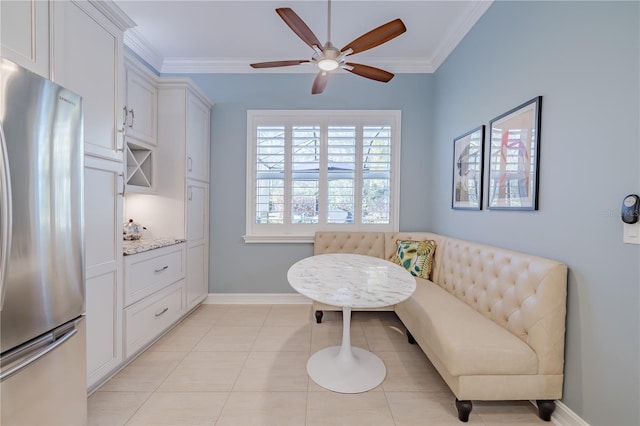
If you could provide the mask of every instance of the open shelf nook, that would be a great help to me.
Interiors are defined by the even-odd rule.
[[[138,189],[147,190],[151,190],[153,187],[153,152],[150,148],[146,148],[132,143],[126,143],[127,182],[127,186],[134,191]]]

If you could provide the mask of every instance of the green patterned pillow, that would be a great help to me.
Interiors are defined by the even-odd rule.
[[[407,240],[398,240],[396,254],[394,258],[395,263],[407,269],[412,275],[426,279],[430,278],[433,262],[433,258],[436,246],[436,242],[432,240],[419,241]]]

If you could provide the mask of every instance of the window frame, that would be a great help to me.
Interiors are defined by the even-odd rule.
[[[401,127],[401,110],[247,110],[246,216],[244,242],[249,243],[312,243],[316,231],[338,231],[355,232],[362,231],[397,232],[399,228]],[[356,152],[362,152],[362,130],[364,126],[372,126],[387,125],[391,127],[389,202],[389,224],[338,223],[294,224],[285,222],[284,224],[256,224],[256,203],[257,180],[256,176],[257,144],[257,126],[284,126],[286,130],[296,126],[305,126],[309,125],[319,125],[324,155],[326,157],[327,133],[328,126],[355,125],[358,136]],[[355,173],[356,188],[361,188],[363,178],[362,173]],[[292,175],[285,176],[285,188],[291,188]],[[290,144],[285,146],[285,157],[290,156]],[[321,170],[319,178],[326,178],[326,173]],[[291,194],[285,192],[285,196],[290,200]],[[356,192],[356,200],[362,199]]]

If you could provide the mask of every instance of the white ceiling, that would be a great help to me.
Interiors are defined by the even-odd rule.
[[[275,12],[277,7],[291,7],[323,43],[327,40],[328,6],[327,1],[307,0],[237,0],[233,1],[211,0],[190,1],[180,0],[115,0],[115,2],[138,26],[125,32],[125,44],[161,73],[208,73],[305,72],[314,73],[318,70],[310,64],[260,70],[252,69],[249,64],[255,62],[296,59],[310,59],[313,51],[300,39],[293,32]],[[339,48],[368,31],[396,18],[402,19],[407,29],[406,33],[380,46],[353,56],[350,61],[379,67],[395,73],[433,73],[493,2],[493,0],[332,0],[331,5],[331,41]]]

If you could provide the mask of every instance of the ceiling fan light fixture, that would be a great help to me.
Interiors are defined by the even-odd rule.
[[[375,28],[352,41],[340,50],[331,43],[331,0],[327,0],[328,8],[327,42],[323,46],[312,31],[300,17],[290,8],[277,8],[276,11],[281,18],[300,39],[313,49],[314,53],[310,60],[290,60],[265,62],[250,64],[252,68],[266,68],[296,65],[310,62],[317,66],[319,70],[312,86],[312,94],[322,93],[328,81],[328,73],[340,68],[359,76],[386,83],[392,79],[394,75],[387,71],[366,65],[347,62],[347,56],[368,50],[387,42],[407,31],[405,25],[399,18]]]
[[[321,70],[326,71],[332,71],[338,68],[339,67],[339,63],[337,60],[329,58],[325,58],[318,61],[317,65]]]

